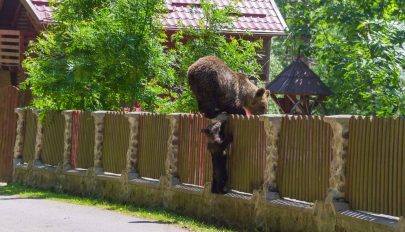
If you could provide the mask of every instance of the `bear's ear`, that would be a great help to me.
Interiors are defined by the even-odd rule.
[[[259,98],[263,96],[263,94],[267,91],[263,88],[259,88],[256,93],[257,94],[254,96]]]
[[[266,97],[269,97],[270,95],[270,91],[268,90],[265,91]]]

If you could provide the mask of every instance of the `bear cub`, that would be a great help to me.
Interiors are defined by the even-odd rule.
[[[259,114],[263,114],[267,112],[268,105],[269,91],[263,88],[259,88],[249,81],[248,77],[245,74],[232,71],[222,60],[214,56],[206,56],[198,60],[189,67],[187,75],[190,87],[197,100],[199,111],[205,114],[206,117],[212,119],[223,112],[230,114],[237,114],[246,115],[250,113],[255,115]]]
[[[207,138],[207,145],[208,149],[211,154],[213,169],[213,174],[211,190],[212,193],[216,193],[225,194],[227,191],[226,186],[225,186],[228,179],[226,167],[227,161],[227,157],[226,150],[229,145],[232,141],[232,136],[226,133],[226,121],[219,121],[209,125],[207,128],[201,130],[201,132],[206,134]]]

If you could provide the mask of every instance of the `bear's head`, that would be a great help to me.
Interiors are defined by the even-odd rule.
[[[270,91],[263,88],[259,88],[256,92],[254,97],[249,102],[248,100],[245,106],[244,105],[245,110],[249,111],[250,114],[257,115],[263,114],[267,113],[268,107],[268,99],[270,95]]]

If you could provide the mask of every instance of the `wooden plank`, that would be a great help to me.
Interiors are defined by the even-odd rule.
[[[378,187],[375,181],[377,178],[376,171],[378,167],[378,142],[379,144],[378,135],[379,135],[378,130],[378,125],[376,121],[376,117],[372,117],[371,120],[372,129],[370,133],[371,139],[372,148],[371,149],[371,157],[370,159],[372,163],[372,173],[370,177],[372,181],[372,185],[371,192],[369,193],[372,199],[371,204],[371,208],[372,212],[376,212],[377,206],[376,202]]]
[[[20,38],[14,38],[0,37],[0,42],[14,43],[18,45],[20,44]]]
[[[19,59],[20,55],[20,53],[18,52],[14,52],[4,51],[0,50],[0,56],[16,57],[19,57],[15,59]]]
[[[20,46],[18,45],[12,45],[4,44],[0,44],[0,49],[6,49],[15,50],[19,51],[20,50]]]
[[[358,209],[361,194],[360,189],[361,189],[361,185],[359,184],[359,180],[361,177],[361,169],[359,168],[361,164],[361,158],[359,154],[360,148],[360,140],[359,142],[360,136],[361,116],[358,116],[354,122],[354,131],[353,131],[355,136],[353,138],[355,142],[354,149],[353,153],[351,154],[353,158],[354,161],[352,167],[351,167],[353,171],[352,186],[352,190],[353,196],[351,200],[353,210],[354,209]]]
[[[387,158],[389,159],[389,166],[387,167],[388,171],[388,175],[389,181],[388,186],[390,187],[386,190],[388,191],[389,205],[388,209],[389,215],[395,215],[394,211],[395,211],[396,206],[395,208],[396,203],[394,194],[395,190],[394,184],[395,178],[395,174],[394,174],[396,163],[394,163],[395,156],[394,152],[395,133],[396,129],[395,127],[395,123],[394,119],[390,118],[391,119],[388,119],[390,131],[389,136],[389,150]]]
[[[372,201],[371,194],[373,182],[371,176],[372,178],[372,158],[370,154],[371,153],[372,139],[372,135],[370,119],[371,118],[367,117],[365,119],[365,123],[364,134],[365,138],[364,147],[365,145],[364,154],[365,171],[364,175],[365,179],[364,181],[366,193],[367,192],[370,194],[365,194],[364,198],[366,205],[366,210],[370,211],[371,209]]]
[[[8,64],[20,65],[20,59],[4,59],[0,57],[0,65],[1,63]]]
[[[19,36],[21,33],[21,31],[15,30],[8,30],[0,29],[0,36],[8,35],[12,35]]]
[[[392,136],[393,138],[393,156],[392,163],[393,161],[392,178],[392,183],[393,189],[392,193],[393,205],[393,214],[391,215],[400,215],[401,202],[401,198],[400,192],[401,186],[398,180],[402,178],[399,174],[402,167],[400,162],[399,153],[398,154],[399,146],[398,148],[400,135],[399,133],[400,131],[400,122],[401,120],[397,118],[397,119],[393,120],[393,124],[395,132],[394,131]]]
[[[401,121],[399,128],[398,148],[399,148],[398,154],[400,158],[399,166],[401,171],[399,172],[399,176],[402,178],[399,178],[399,184],[401,187],[399,199],[400,199],[401,205],[399,205],[400,209],[400,213],[397,215],[405,215],[405,177],[404,179],[405,173],[405,162],[405,119],[401,119],[400,121]]]

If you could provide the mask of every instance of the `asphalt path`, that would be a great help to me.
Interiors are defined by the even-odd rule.
[[[94,232],[135,232],[139,231],[146,232],[157,232],[161,231],[168,232],[178,232],[189,231],[172,225],[161,222],[148,220],[134,217],[116,212],[89,206],[85,206],[60,202],[41,199],[22,198],[17,196],[0,196],[0,232]]]

